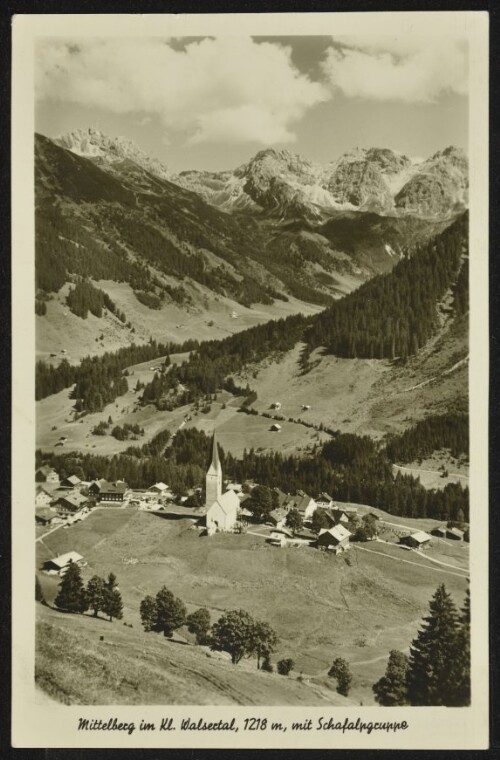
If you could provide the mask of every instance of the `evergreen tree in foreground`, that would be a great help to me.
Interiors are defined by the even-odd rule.
[[[98,617],[98,612],[102,610],[103,608],[105,585],[104,579],[96,575],[95,575],[88,581],[86,590],[87,596],[88,608],[92,609],[94,617]]]
[[[437,589],[430,603],[430,614],[424,618],[424,624],[410,648],[408,680],[408,697],[410,705],[423,706],[457,706],[457,681],[456,664],[460,649],[459,632],[459,620],[456,606],[442,583]]]
[[[376,700],[381,706],[398,706],[407,704],[407,687],[408,669],[409,661],[407,656],[402,652],[393,649],[390,653],[385,675],[376,683],[372,686]]]
[[[123,617],[123,604],[120,592],[117,585],[116,576],[112,573],[110,573],[107,580],[104,585],[103,593],[102,610],[109,618],[111,623],[113,618],[120,619]]]
[[[60,589],[55,601],[57,607],[68,612],[81,613],[85,612],[88,608],[87,598],[79,566],[70,560],[66,571],[62,578],[60,585]]]
[[[452,673],[455,688],[454,693],[455,699],[453,703],[454,706],[466,706],[470,705],[471,699],[471,683],[470,679],[471,661],[470,630],[470,591],[468,587],[466,594],[464,605],[461,611],[459,622],[459,629],[457,635],[457,654]]]

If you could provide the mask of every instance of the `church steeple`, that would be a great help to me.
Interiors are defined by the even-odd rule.
[[[218,452],[218,448],[215,430],[214,430],[212,446],[212,460],[206,476],[206,507],[209,508],[213,503],[219,499],[222,494],[222,470]]]

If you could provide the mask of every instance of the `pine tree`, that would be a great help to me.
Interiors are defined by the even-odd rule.
[[[61,580],[59,592],[55,600],[55,604],[59,608],[69,612],[82,613],[87,610],[88,604],[79,566],[70,560],[66,571]]]
[[[140,602],[140,614],[144,629],[147,632],[155,630],[157,622],[157,615],[158,613],[155,598],[149,595]]]
[[[409,661],[407,656],[403,653],[393,649],[390,653],[385,675],[377,682],[372,686],[377,702],[383,706],[395,706],[407,704],[407,682]]]
[[[457,654],[452,672],[453,680],[455,685],[454,692],[454,700],[452,704],[455,706],[466,706],[470,705],[471,699],[471,654],[470,631],[470,590],[468,587],[466,594],[464,605],[461,611],[459,622],[459,628],[457,636]]]
[[[104,593],[104,597],[102,611],[108,616],[111,623],[113,618],[122,619],[123,615],[123,604],[120,592],[117,588],[110,589],[106,588]]]
[[[108,576],[108,578],[104,585],[102,605],[102,611],[109,617],[110,623],[113,618],[120,619],[123,617],[123,602],[118,588],[116,576],[111,572]]]
[[[105,587],[105,583],[104,579],[96,575],[95,575],[87,582],[87,591],[86,589],[88,607],[93,610],[94,617],[98,617],[98,612],[103,609]]]
[[[456,606],[442,583],[437,589],[430,603],[430,614],[424,618],[424,625],[410,646],[410,653],[408,679],[408,697],[410,705],[425,706],[454,705],[456,684],[453,674],[458,651],[458,641],[457,632],[458,618]]]

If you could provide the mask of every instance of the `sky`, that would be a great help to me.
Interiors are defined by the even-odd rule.
[[[468,151],[468,43],[453,36],[407,36],[364,36],[224,37],[39,39],[36,52],[35,130],[52,138],[76,129],[97,128],[109,136],[124,136],[161,161],[173,172],[190,169],[215,171],[234,168],[248,161],[258,151],[268,148],[285,149],[324,164],[357,147],[387,147],[422,159],[451,144]]]

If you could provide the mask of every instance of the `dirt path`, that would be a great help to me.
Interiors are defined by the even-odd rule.
[[[355,546],[357,550],[379,555],[391,560],[407,564],[415,565],[421,568],[428,569],[432,569],[436,572],[446,573],[447,574],[462,578],[466,578],[468,575],[468,571],[461,571],[459,567],[452,566],[454,570],[458,570],[460,572],[451,572],[450,570],[438,568],[432,568],[422,563],[391,556],[382,552],[379,552],[359,546]]]

